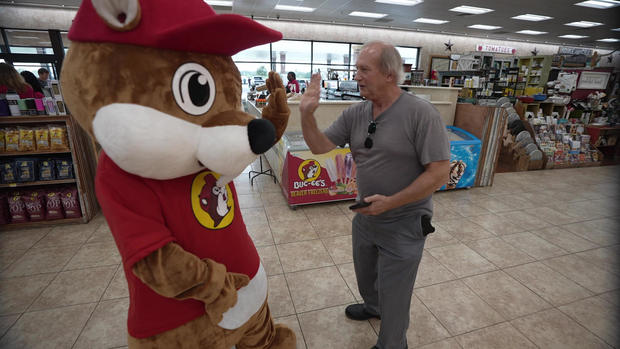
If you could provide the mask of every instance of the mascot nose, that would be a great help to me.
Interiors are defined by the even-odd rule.
[[[276,139],[276,131],[274,125],[270,121],[263,119],[253,119],[247,126],[248,130],[248,134],[249,142],[252,152],[256,154],[261,154],[265,152],[275,143]]]

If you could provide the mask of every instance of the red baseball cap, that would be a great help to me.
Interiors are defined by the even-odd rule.
[[[232,56],[240,51],[248,48],[282,39],[282,33],[266,27],[244,16],[232,14],[216,14],[212,8],[202,0],[184,0],[180,1],[162,0],[127,0],[120,6],[117,1],[103,0],[83,0],[68,34],[69,40],[80,42],[102,42],[129,44],[157,48]],[[130,12],[128,19],[126,12]]]

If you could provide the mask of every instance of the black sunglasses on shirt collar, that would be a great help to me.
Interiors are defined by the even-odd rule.
[[[373,141],[371,137],[371,135],[375,133],[376,129],[376,122],[373,120],[371,120],[368,126],[367,132],[368,132],[367,136],[364,143],[365,148],[370,149],[371,149],[373,145]]]

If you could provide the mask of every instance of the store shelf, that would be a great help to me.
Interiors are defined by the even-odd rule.
[[[69,150],[52,150],[50,151],[37,151],[31,152],[33,151],[27,152],[0,152],[0,157],[16,156],[35,155],[40,155],[61,154],[67,154],[72,152]]]
[[[70,115],[55,116],[43,115],[41,116],[0,116],[0,124],[13,123],[31,123],[52,122],[64,122],[70,119]]]
[[[19,228],[23,228],[38,227],[44,225],[54,225],[63,224],[80,223],[84,223],[84,217],[78,218],[68,218],[52,220],[47,220],[31,222],[17,223],[13,223],[2,225],[0,225],[1,229]]]
[[[58,180],[42,181],[26,182],[20,183],[0,184],[0,188],[10,188],[23,187],[32,186],[47,185],[62,184],[77,183],[76,179],[68,179],[64,180]]]

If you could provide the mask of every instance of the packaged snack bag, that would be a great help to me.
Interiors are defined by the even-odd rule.
[[[50,125],[49,128],[50,146],[51,150],[69,150],[69,145],[67,135],[67,130],[65,126],[55,125]]]
[[[34,130],[30,128],[26,127],[22,127],[18,127],[19,135],[19,139],[18,150],[22,152],[31,151],[35,151],[35,143]]]
[[[34,190],[21,197],[24,203],[30,219],[30,221],[41,221],[45,219],[45,214],[43,194],[44,193]]]
[[[14,162],[4,162],[6,163],[2,163],[1,168],[1,178],[0,178],[2,183],[15,183],[17,178],[16,175],[15,166]]]
[[[5,132],[3,128],[0,128],[0,152],[5,152]]]
[[[22,196],[20,192],[14,192],[10,194],[8,202],[9,210],[12,223],[18,223],[27,222],[28,220],[27,212],[25,208],[24,202],[22,200]]]
[[[38,127],[34,129],[35,134],[36,146],[37,150],[42,151],[50,150],[49,128],[45,127]]]
[[[56,159],[58,160],[55,160],[56,167],[57,179],[70,179],[74,178],[73,171],[73,165],[71,160],[60,159]]]
[[[0,193],[0,225],[7,224],[10,222],[9,208],[8,205],[8,195],[5,193]]]
[[[48,160],[43,160],[39,162],[39,180],[43,181],[52,180],[56,179],[55,172],[55,164],[54,160],[46,159]]]
[[[36,159],[32,158],[20,158],[15,160],[15,166],[17,178],[17,182],[32,182],[36,180],[35,175]]]
[[[15,128],[6,128],[5,131],[5,146],[6,152],[15,152],[19,151],[19,131]]]
[[[77,218],[81,217],[81,213],[79,199],[77,194],[77,188],[68,188],[62,191],[61,199],[63,206],[66,218]]]
[[[46,202],[46,220],[62,219],[64,217],[62,209],[61,197],[61,193],[56,189],[52,189],[47,192],[45,200]]]

